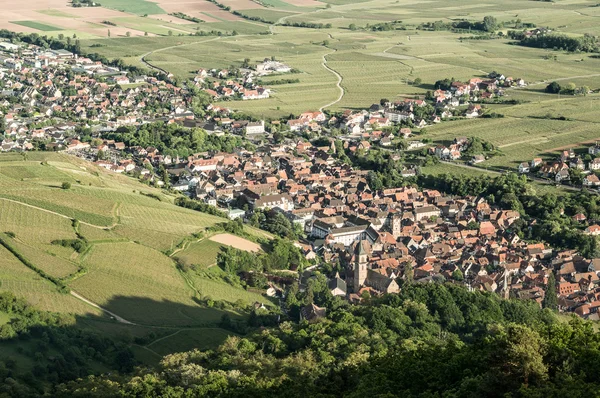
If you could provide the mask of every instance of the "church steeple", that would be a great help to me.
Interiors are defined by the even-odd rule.
[[[366,240],[362,240],[357,243],[355,250],[354,277],[354,292],[357,293],[364,284],[367,277],[367,273],[368,255],[369,251],[366,246],[368,244]]]

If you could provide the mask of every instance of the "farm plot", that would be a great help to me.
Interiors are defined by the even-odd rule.
[[[9,21],[13,24],[19,25],[46,32],[49,31],[57,31],[62,30],[61,28],[36,21]]]
[[[52,276],[58,278],[62,278],[74,273],[80,268],[77,265],[65,259],[55,255],[50,254],[42,250],[42,248],[38,248],[16,241],[10,243],[28,260],[43,271]]]
[[[42,310],[69,313],[73,313],[81,315],[86,314],[99,314],[99,311],[69,295],[59,293],[54,285],[42,278],[33,271],[28,268],[9,252],[4,247],[0,247],[0,291],[10,291],[19,297],[23,297],[31,304]]]
[[[259,245],[246,239],[238,237],[234,235],[225,233],[213,236],[209,238],[211,241],[219,243],[225,245],[231,246],[237,249],[252,252],[257,252],[261,250]]]
[[[154,2],[143,0],[102,0],[101,4],[104,7],[117,10],[124,12],[140,15],[160,14],[164,14],[165,12],[159,5]]]
[[[223,222],[222,218],[165,204],[157,208],[128,203],[124,203],[120,210],[121,221],[122,225],[118,225],[115,229],[115,233],[159,250],[166,250],[175,246],[186,236],[199,231],[218,222]]]
[[[70,220],[56,215],[21,204],[0,199],[0,224],[1,232],[13,232],[18,240],[23,240],[31,244],[40,243],[49,243],[54,240],[59,239],[75,239],[75,235]]]
[[[216,263],[217,254],[219,253],[223,245],[217,242],[215,242],[209,239],[205,239],[198,242],[194,242],[190,244],[183,250],[177,253],[174,257],[176,259],[181,263],[189,267],[196,266],[202,268],[206,268]]]
[[[599,136],[596,124],[587,122],[524,118],[516,118],[506,117],[502,119],[486,119],[454,121],[431,127],[427,132],[428,137],[437,142],[447,142],[458,136],[475,136],[491,142],[502,150],[503,155],[494,157],[483,164],[487,166],[514,169],[522,162],[562,146],[595,139]]]
[[[178,273],[173,262],[161,253],[133,243],[112,243],[108,244],[96,244],[84,261],[90,270],[88,274],[71,283],[71,287],[80,294],[113,312],[135,323],[157,325],[188,325],[205,326],[217,323],[222,313],[216,310],[199,307],[192,299],[193,291]]]

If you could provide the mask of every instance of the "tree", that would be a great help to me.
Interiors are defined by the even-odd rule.
[[[61,188],[65,190],[69,190],[71,187],[71,183],[69,182],[64,182],[61,184]]]
[[[350,30],[353,31],[357,30],[357,28],[356,24],[350,24],[349,27]]]
[[[558,308],[558,305],[556,289],[556,282],[555,277],[553,273],[551,273],[548,278],[548,282],[546,287],[545,294],[542,304],[543,308],[547,308],[555,312]]]
[[[409,284],[413,282],[414,276],[414,270],[412,262],[410,262],[406,264],[404,268],[404,279],[405,283]]]
[[[492,32],[496,30],[498,23],[496,18],[492,16],[485,16],[483,20],[483,24],[484,30],[488,32]]]
[[[110,38],[111,36],[111,32],[109,28],[107,32],[107,37]]]
[[[381,106],[385,106],[385,104],[389,102],[389,99],[385,98],[381,98],[380,100],[380,104]]]
[[[462,272],[458,267],[452,274],[452,278],[457,281],[462,281],[464,278],[464,276]]]
[[[171,30],[169,30],[168,33],[169,36],[172,36],[173,35],[173,31]]]
[[[555,94],[560,93],[561,89],[561,87],[559,83],[555,81],[553,82],[552,82],[545,88],[545,92],[548,93]]]
[[[131,35],[130,31],[127,31],[126,33],[126,37],[130,37]]]
[[[577,87],[575,83],[571,82],[570,81],[561,91],[561,93],[570,94],[570,95],[574,95]]]
[[[420,78],[416,78],[413,83],[416,86],[418,86],[422,84],[422,79]]]

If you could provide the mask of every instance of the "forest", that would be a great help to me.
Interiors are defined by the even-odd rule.
[[[285,301],[291,309],[313,302],[328,309],[326,317],[313,322],[285,320],[270,327],[255,328],[245,336],[231,336],[216,350],[183,352],[166,356],[156,369],[137,368],[132,372],[113,372],[99,376],[90,376],[52,385],[50,391],[56,397],[242,397],[282,396],[355,397],[521,397],[596,396],[599,386],[597,375],[600,368],[600,335],[594,332],[592,323],[577,318],[561,319],[548,309],[542,310],[532,301],[505,300],[493,294],[467,291],[463,286],[447,284],[421,284],[405,283],[400,294],[366,299],[362,305],[351,305],[329,294],[325,277],[313,278],[306,291],[300,293],[296,286],[291,288]]]

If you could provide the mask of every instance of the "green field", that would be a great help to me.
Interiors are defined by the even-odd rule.
[[[11,23],[35,29],[46,32],[49,31],[57,31],[62,30],[62,28],[35,21],[31,21],[25,20],[27,21],[10,21]]]
[[[165,14],[165,11],[160,8],[155,2],[144,0],[102,0],[101,4],[103,7],[117,10],[129,13],[140,15]]]

